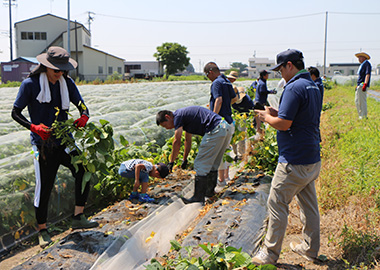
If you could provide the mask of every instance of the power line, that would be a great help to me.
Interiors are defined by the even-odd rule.
[[[285,17],[278,18],[258,19],[251,20],[231,21],[170,21],[166,20],[146,19],[129,17],[117,16],[96,13],[96,15],[107,17],[122,19],[140,21],[150,22],[169,23],[173,23],[194,24],[220,24],[241,23],[249,23],[260,22],[275,21],[292,19],[305,17],[309,17],[318,15],[325,14],[324,12],[319,12],[321,13],[315,13],[302,15]]]
[[[358,13],[342,12],[328,12],[331,14],[346,15],[367,15],[365,16],[370,15],[380,15],[380,13]]]

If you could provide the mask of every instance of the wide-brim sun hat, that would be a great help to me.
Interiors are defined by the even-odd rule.
[[[238,97],[238,100],[236,102],[237,104],[241,102],[242,100],[246,95],[245,87],[237,87],[236,89],[235,87],[235,92]]]
[[[66,71],[75,69],[76,68],[78,64],[77,63],[74,59],[70,58],[70,54],[64,49],[60,47],[55,46],[51,46],[46,53],[42,53],[36,57],[39,62],[43,65],[49,68],[56,70],[62,70]]]
[[[356,53],[355,56],[358,57],[362,56],[366,58],[368,61],[370,58],[370,57],[367,53],[363,52],[358,52],[360,53]]]
[[[229,75],[226,76],[227,78],[238,79],[238,72],[236,71],[231,71]]]

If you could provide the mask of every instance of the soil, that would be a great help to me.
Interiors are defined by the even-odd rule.
[[[289,245],[291,241],[299,242],[302,237],[302,227],[298,215],[299,211],[297,203],[293,201],[290,206],[290,212],[287,230],[283,245],[282,253],[277,265],[278,269],[348,269],[341,258],[342,253],[337,240],[341,232],[345,219],[353,215],[353,209],[347,209],[337,210],[321,213],[321,243],[320,254],[327,257],[326,261],[310,262],[297,254],[291,251]],[[93,216],[102,226],[97,230],[105,237],[109,235],[110,239],[101,241],[112,241],[117,235],[121,235],[131,226],[148,215],[152,208],[156,208],[160,205],[160,201],[163,201],[175,193],[179,192],[184,186],[188,184],[193,172],[177,175],[163,183],[155,182],[152,186],[150,192],[154,194],[159,203],[151,207],[146,204],[137,204],[128,200],[124,200],[106,208]],[[62,253],[64,249],[59,248],[58,252],[54,253],[52,247],[42,250],[37,244],[37,240],[33,239],[17,246],[6,256],[0,259],[0,269],[11,269],[15,267],[18,269],[35,269],[37,261],[44,262],[56,261],[59,269],[72,269],[73,263],[68,263],[73,256],[77,256],[76,252],[67,253]],[[77,243],[74,238],[79,235],[83,238],[84,232],[78,232],[67,229],[63,232],[53,235],[52,240],[56,243],[55,246],[63,245],[67,242],[72,242]],[[76,259],[83,261],[81,269],[89,269],[88,265],[92,264],[104,249],[93,251],[84,250],[84,257]],[[235,167],[231,172],[232,176],[240,169]],[[210,209],[210,205],[206,205],[205,208]],[[87,260],[87,264],[83,264]]]

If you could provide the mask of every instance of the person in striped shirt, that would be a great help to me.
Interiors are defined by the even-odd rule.
[[[134,178],[135,182],[133,188],[133,190],[129,198],[131,200],[137,199],[141,202],[153,202],[155,198],[152,198],[146,193],[148,188],[149,176],[159,178],[165,178],[169,174],[169,170],[166,164],[160,163],[154,165],[150,162],[140,159],[133,159],[125,161],[121,164],[118,172],[122,177],[129,178]],[[138,190],[141,185],[141,192],[139,195]]]

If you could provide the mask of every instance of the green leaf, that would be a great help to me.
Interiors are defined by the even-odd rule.
[[[180,251],[178,250],[182,249],[182,247],[179,242],[175,240],[171,240],[170,243],[173,249],[177,251]]]
[[[82,186],[82,193],[84,192],[87,182],[89,182],[91,178],[92,174],[91,172],[85,172],[83,177]]]
[[[100,118],[99,123],[104,126],[110,123],[109,122],[109,121],[102,119],[101,120]]]
[[[199,244],[199,245],[207,254],[211,255],[212,253],[209,248],[205,245],[203,244]]]
[[[123,137],[125,136],[120,135],[119,139],[120,137],[120,143],[124,146],[130,145],[129,144],[129,142]]]
[[[94,164],[90,163],[88,163],[87,166],[88,171],[92,173],[95,173],[96,172],[96,168]]]

